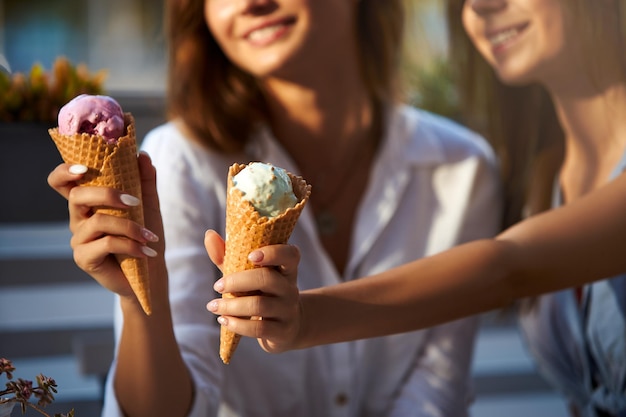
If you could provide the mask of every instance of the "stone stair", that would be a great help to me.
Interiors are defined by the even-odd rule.
[[[74,408],[78,416],[97,416],[100,412],[104,379],[112,357],[113,347],[113,295],[101,287],[75,266],[69,244],[70,236],[66,222],[39,223],[0,224],[0,356],[10,358],[17,367],[16,376],[32,380],[40,373],[54,378],[58,384],[58,393],[55,403],[47,409],[52,412],[66,412]],[[14,410],[14,415],[22,413]]]

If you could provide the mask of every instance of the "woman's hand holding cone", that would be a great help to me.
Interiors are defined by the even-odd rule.
[[[249,258],[258,268],[233,273],[223,277],[215,283],[214,288],[218,293],[255,293],[234,298],[220,298],[212,300],[207,304],[207,309],[218,316],[221,325],[240,335],[256,338],[263,349],[271,353],[278,353],[293,348],[300,330],[300,316],[299,291],[297,284],[297,273],[300,254],[296,245],[268,245],[252,252]],[[216,232],[209,230],[205,237],[205,246],[212,261],[221,269],[224,255],[224,242]],[[255,319],[259,317],[263,320]]]
[[[90,275],[105,288],[124,297],[136,300],[129,283],[114,255],[124,255],[139,258],[151,258],[162,255],[164,250],[163,245],[159,240],[162,229],[155,183],[155,172],[147,155],[140,154],[139,159],[146,227],[127,218],[101,213],[96,213],[95,209],[103,207],[121,210],[129,210],[138,204],[139,198],[115,189],[106,187],[77,186],[86,171],[82,165],[60,164],[48,177],[49,185],[68,200],[69,218],[69,228],[72,233],[71,246],[74,252],[74,260],[79,267]]]

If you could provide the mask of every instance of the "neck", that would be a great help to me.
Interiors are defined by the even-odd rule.
[[[587,153],[600,154],[616,145],[622,149],[626,143],[626,82],[607,87],[602,91],[598,91],[594,94],[552,94],[558,116],[565,133],[568,150],[574,151],[578,149],[586,150]]]
[[[282,78],[266,78],[262,82],[266,98],[270,106],[271,118],[270,122],[273,133],[279,142],[297,159],[302,155],[320,154],[327,153],[327,148],[331,146],[336,150],[353,146],[355,137],[367,134],[372,125],[373,111],[371,99],[361,76],[358,60],[347,57],[329,64],[323,71],[307,71],[306,76],[293,80]]]
[[[568,147],[572,150],[581,147],[592,153],[602,153],[604,149],[613,145],[626,143],[626,81],[626,66],[619,56],[611,57],[599,53],[596,58],[602,62],[592,62],[592,58],[588,57],[584,58],[580,57],[575,63],[580,69],[572,71],[560,71],[544,79],[544,84],[552,97],[562,127],[565,133]]]
[[[560,123],[565,133],[565,157],[560,177],[562,186],[570,199],[580,196],[606,182],[612,169],[619,161],[626,147],[626,82],[623,73],[603,78],[594,77],[594,80],[603,80],[597,83],[592,82],[589,77],[582,77],[567,85],[563,84],[547,86],[553,99]]]

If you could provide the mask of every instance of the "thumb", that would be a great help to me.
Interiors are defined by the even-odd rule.
[[[225,247],[225,242],[222,238],[216,231],[212,230],[207,230],[205,234],[204,244],[208,255],[212,262],[223,272],[222,268],[224,259]]]
[[[148,154],[141,151],[138,155],[138,162],[141,181],[142,199],[144,214],[144,218],[145,226],[159,236],[163,238],[163,229],[159,201],[156,184],[156,170],[152,163]]]

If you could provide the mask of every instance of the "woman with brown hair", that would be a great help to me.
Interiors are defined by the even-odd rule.
[[[377,275],[329,287],[302,292],[299,299],[274,296],[286,291],[280,287],[294,285],[298,259],[289,257],[294,248],[274,246],[250,254],[259,265],[284,265],[292,274],[288,283],[265,270],[263,285],[258,284],[258,271],[227,276],[215,284],[218,291],[262,290],[262,296],[209,302],[209,310],[222,315],[218,320],[239,334],[258,337],[265,350],[276,352],[315,345],[404,332],[509,305],[516,300],[562,290],[533,299],[530,310],[520,316],[524,334],[542,372],[569,400],[573,417],[626,416],[626,178],[626,163],[626,4],[620,0],[450,0],[454,30],[462,21],[465,32],[485,62],[480,62],[467,47],[453,50],[455,60],[467,59],[455,69],[469,80],[483,79],[474,92],[474,103],[491,104],[474,108],[481,119],[467,119],[495,126],[487,134],[494,132],[524,133],[514,143],[498,146],[506,174],[523,180],[507,184],[522,198],[508,204],[509,222],[545,207],[545,189],[550,190],[554,209],[519,222],[492,239],[478,240]],[[551,109],[545,106],[541,90],[533,97],[527,95],[535,83],[543,87],[552,101],[561,129],[550,122]],[[219,238],[209,232],[206,246],[215,263],[220,264]],[[538,178],[543,185],[537,199],[527,185]],[[240,318],[251,314],[265,318],[261,323]],[[542,155],[547,163],[532,161],[534,155]],[[532,170],[541,166],[544,180]],[[289,310],[297,314],[279,314]]]
[[[313,186],[312,196],[290,239],[306,254],[299,269],[302,289],[331,285],[390,268],[467,241],[495,235],[500,223],[499,183],[492,152],[482,138],[452,122],[403,104],[398,94],[404,18],[402,0],[172,0],[167,2],[170,47],[169,106],[171,121],[150,133],[141,144],[154,163],[164,229],[160,230],[152,173],[146,155],[139,155],[145,177],[144,204],[148,210],[147,227],[167,241],[167,249],[152,242],[153,235],[125,220],[91,214],[90,206],[120,206],[119,195],[107,190],[72,186],[75,178],[63,164],[51,176],[50,183],[68,198],[76,262],[104,286],[121,295],[117,318],[118,348],[106,392],[105,416],[316,416],[466,416],[471,395],[468,384],[476,317],[406,334],[308,349],[279,356],[268,355],[252,340],[242,340],[229,366],[221,363],[218,353],[220,326],[205,309],[206,302],[215,296],[213,285],[220,275],[206,254],[203,244],[206,229],[224,230],[227,169],[232,163],[259,160],[277,165],[306,178]],[[150,254],[153,315],[145,317],[109,253]]]

